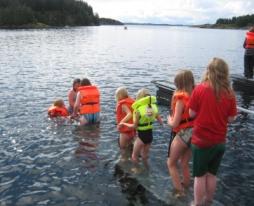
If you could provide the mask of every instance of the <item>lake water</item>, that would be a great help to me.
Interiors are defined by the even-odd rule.
[[[245,31],[239,30],[216,30],[180,27],[144,26],[128,26],[127,31],[121,26],[103,26],[99,27],[84,27],[60,29],[36,30],[0,30],[0,157],[0,205],[100,205],[188,205],[192,198],[193,189],[190,189],[186,198],[182,200],[176,200],[171,196],[172,185],[166,166],[167,149],[170,131],[168,127],[163,128],[156,124],[154,131],[155,136],[150,154],[150,171],[137,175],[130,173],[131,163],[119,163],[119,151],[117,141],[118,134],[116,130],[114,112],[115,104],[114,93],[117,87],[125,85],[133,98],[139,88],[148,87],[154,95],[157,89],[150,81],[159,79],[172,81],[176,72],[180,68],[191,68],[198,81],[210,59],[215,56],[225,59],[229,65],[232,73],[239,74],[243,73],[243,57],[244,51],[242,47]],[[254,205],[254,145],[253,130],[254,116],[244,113],[240,113],[237,119],[229,128],[227,148],[218,177],[218,184],[214,205],[237,206]],[[81,128],[67,123],[57,124],[47,119],[47,109],[56,98],[63,98],[67,105],[67,93],[71,86],[73,78],[87,77],[101,88],[102,120],[99,126]],[[254,106],[254,97],[237,90],[238,105],[253,110]],[[160,111],[165,121],[170,109],[160,105]]]

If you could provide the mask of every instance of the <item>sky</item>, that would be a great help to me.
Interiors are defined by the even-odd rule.
[[[254,0],[84,0],[92,7],[94,12],[99,14],[100,17],[110,18],[115,19],[121,21],[125,23],[136,23],[181,24],[185,24],[189,25],[210,23],[211,24],[215,23],[218,18],[231,18],[234,16],[238,16],[250,14],[254,14]]]

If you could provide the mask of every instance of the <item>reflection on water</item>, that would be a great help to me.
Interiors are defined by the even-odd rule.
[[[125,85],[133,98],[140,88],[147,87],[154,95],[157,88],[150,82],[157,79],[172,80],[178,68],[190,68],[198,79],[209,61],[214,55],[223,58],[228,62],[233,73],[242,73],[243,57],[242,41],[245,31],[237,30],[205,30],[185,27],[135,26],[129,26],[127,31],[117,26],[101,27],[82,27],[66,29],[32,30],[0,30],[0,37],[0,124],[0,205],[89,205],[93,206],[118,205],[188,205],[192,198],[193,191],[191,187],[186,198],[178,201],[172,197],[172,183],[167,171],[166,160],[170,129],[166,127],[162,128],[155,123],[154,138],[149,156],[149,171],[135,174],[130,169],[134,167],[130,161],[123,163],[119,161],[118,134],[115,123],[115,90],[120,86]],[[219,173],[218,187],[215,198],[215,205],[253,205],[254,181],[253,175],[254,161],[253,115],[240,112],[236,122],[229,126],[227,149]],[[47,109],[54,99],[63,98],[67,104],[67,93],[72,84],[73,78],[87,77],[100,88],[101,94],[102,119],[100,125],[91,125],[83,128],[68,122],[55,122],[47,119]],[[254,111],[254,98],[250,95],[237,90],[238,105]],[[159,106],[160,111],[165,121],[169,111],[169,107]],[[223,38],[224,47],[220,46]]]
[[[86,168],[90,170],[96,169],[96,165],[98,165],[99,161],[99,159],[97,155],[97,150],[99,142],[100,134],[100,129],[99,124],[95,125],[89,125],[81,127],[79,126],[77,127],[72,131],[75,138],[74,139],[78,142],[78,146],[75,151],[75,156],[80,159]]]

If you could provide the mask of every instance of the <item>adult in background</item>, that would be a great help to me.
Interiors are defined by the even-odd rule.
[[[254,60],[254,27],[251,27],[250,29],[246,34],[245,40],[243,46],[245,48],[244,61],[244,76],[247,78],[253,78]]]
[[[74,109],[74,105],[76,100],[77,95],[79,86],[80,86],[80,79],[74,79],[72,86],[72,89],[69,90],[68,95],[68,99],[69,105],[68,110],[70,114],[72,114]]]
[[[230,85],[229,74],[229,69],[227,64],[224,60],[217,58],[213,58],[211,62],[208,64],[205,75],[201,83],[195,87],[190,98],[189,107],[190,116],[195,118],[191,142],[191,146],[193,159],[194,192],[194,205],[197,206],[204,205],[208,206],[212,205],[213,198],[216,188],[217,179],[216,177],[225,149],[227,126],[229,122],[232,122],[237,114],[236,103],[236,98]]]
[[[99,90],[96,86],[91,84],[90,80],[86,78],[85,78],[81,80],[81,84],[79,88],[78,89],[77,97],[74,106],[74,111],[72,117],[76,118],[79,113],[79,117],[80,125],[83,125],[97,123],[100,121],[100,94]]]

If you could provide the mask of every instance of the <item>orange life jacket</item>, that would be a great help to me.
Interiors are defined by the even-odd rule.
[[[173,113],[172,115],[174,116],[175,112],[176,102],[180,100],[183,101],[184,106],[184,110],[181,117],[181,121],[179,125],[177,127],[173,128],[173,131],[177,133],[178,132],[182,129],[186,128],[193,127],[193,121],[190,117],[189,115],[189,111],[188,102],[190,97],[188,93],[187,92],[179,91],[180,92],[175,92],[172,98],[171,109],[172,107]]]
[[[50,118],[59,117],[67,117],[69,115],[68,110],[64,107],[57,107],[53,105],[50,107],[49,106],[48,113],[48,114]]]
[[[79,110],[80,114],[93,114],[99,112],[100,112],[100,94],[98,88],[95,86],[80,86],[78,90],[79,90],[81,96],[80,101],[81,105]]]
[[[246,35],[246,44],[245,48],[254,48],[254,32],[247,32]]]
[[[122,111],[122,106],[125,105],[130,109],[131,113],[133,113],[132,105],[135,101],[135,100],[129,97],[127,98],[126,98],[118,102],[116,108],[116,120],[118,125],[122,119],[127,115],[126,113]],[[126,127],[128,126],[122,126],[119,130],[119,132],[123,133],[132,131],[134,129],[130,128]],[[133,122],[133,118],[132,118],[126,123],[128,123],[132,124]]]

